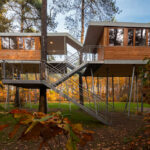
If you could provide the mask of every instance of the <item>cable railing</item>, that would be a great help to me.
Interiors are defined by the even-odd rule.
[[[83,96],[85,103],[86,101],[85,106],[89,110],[96,114],[94,115],[99,115],[104,119],[108,121],[111,120],[111,116],[108,116],[111,114],[108,114],[108,110],[111,110],[113,107],[109,104],[106,103],[104,99],[103,99],[98,95],[94,93],[77,82],[73,77],[74,74],[81,73],[81,72],[86,66],[88,61],[95,61],[98,59],[97,55],[97,51],[99,47],[94,48],[93,46],[92,48],[92,52],[89,48],[87,49],[83,48],[80,55],[79,52],[77,52],[73,54],[68,54],[71,56],[66,56],[65,63],[65,65],[62,65],[62,63],[57,63],[59,64],[54,65],[45,61],[41,62],[39,65],[39,72],[38,70],[39,74],[42,66],[43,67],[45,68],[44,78],[45,83],[48,83],[48,86],[55,90],[56,92],[60,92],[62,96],[62,94],[70,100],[74,100],[79,104],[80,102],[79,97]],[[6,67],[7,65],[4,61],[3,66],[4,69],[5,67],[5,71],[3,71],[3,72],[5,79],[10,78],[14,80],[19,80],[24,79],[21,77],[25,77],[21,74],[23,73],[21,68],[16,70],[20,72],[14,73],[14,71],[10,72],[8,68],[6,73]],[[66,72],[68,71],[67,66],[69,69],[69,65],[72,65],[70,73]],[[68,84],[68,83],[72,85],[70,90]],[[61,86],[61,89],[60,86],[58,86],[62,84],[65,86]],[[14,76],[15,74],[17,74],[16,75],[15,79]],[[61,70],[65,70],[64,72]],[[40,77],[39,75],[39,79],[40,81]]]
[[[80,94],[79,95],[79,96],[83,96],[84,98],[88,103],[89,104],[85,104],[89,109],[97,114],[99,114],[99,112],[102,116],[102,112],[103,110],[104,115],[103,117],[108,119],[109,118],[110,120],[110,117],[108,117],[108,113],[106,118],[104,111],[105,113],[104,109],[105,111],[107,107],[110,107],[110,105],[107,106],[104,100],[100,97],[95,94],[94,94],[90,91],[85,88],[81,87],[81,85],[75,81],[75,80],[70,77],[69,79],[63,82],[63,85],[67,85],[67,83],[69,83],[73,85],[71,88],[70,92],[64,91],[68,89],[68,87],[63,86],[64,87],[63,90],[61,86],[61,90],[58,85],[58,87],[55,87],[59,90],[63,91],[63,92],[68,94],[70,98],[71,97],[72,99],[72,96],[76,93]],[[58,72],[57,68],[56,68],[53,66],[52,65],[50,69],[50,66],[48,66],[48,69]],[[55,86],[56,85],[51,83],[53,82],[48,78],[49,75],[48,74],[46,75],[48,79],[45,80],[50,82],[49,83],[53,85],[54,88]],[[83,95],[78,91],[81,90],[83,91]],[[77,98],[76,101],[79,101]],[[102,109],[99,108],[103,107],[102,108]]]
[[[81,85],[75,80],[70,77],[67,81],[68,82],[73,84],[73,88],[72,86],[73,90],[72,88],[73,91],[78,89],[83,91],[83,95],[85,99],[89,100],[90,97],[91,99],[92,102],[95,101],[95,103],[104,102],[105,105],[105,100],[101,98],[101,97],[96,94],[92,92],[86,88],[82,87],[81,89]],[[49,67],[51,66],[48,66],[48,69],[53,70],[55,73],[55,71],[58,72],[59,70],[53,66]],[[112,110],[113,106],[109,104],[108,105],[108,109]],[[98,108],[100,106],[94,106]],[[52,84],[55,86],[55,83]],[[63,83],[64,84],[66,81],[63,82]],[[53,81],[49,82],[52,83],[52,82]],[[46,76],[48,76],[47,74]],[[63,75],[62,76],[63,78]]]

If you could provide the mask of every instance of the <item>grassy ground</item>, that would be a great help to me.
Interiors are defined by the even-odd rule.
[[[49,103],[48,106],[48,110],[51,111],[59,111],[59,110],[63,112],[63,114],[68,115],[68,117],[71,121],[73,123],[82,123],[84,127],[84,128],[95,131],[94,137],[94,141],[93,141],[86,146],[83,150],[100,150],[102,147],[102,150],[106,148],[110,148],[112,150],[123,150],[121,149],[127,150],[129,149],[128,144],[135,135],[143,126],[142,116],[131,115],[130,119],[127,115],[123,114],[125,106],[125,103],[116,102],[113,116],[115,120],[113,125],[109,127],[103,125],[88,115],[76,106],[73,104],[69,105],[68,103],[61,103],[63,104],[55,103]],[[0,125],[7,124],[9,125],[9,127],[0,132],[0,150],[8,150],[17,149],[16,144],[19,150],[37,150],[37,149],[39,142],[33,143],[35,142],[29,142],[25,143],[19,142],[17,138],[20,137],[20,133],[24,130],[24,127],[20,128],[20,132],[16,134],[14,139],[9,139],[9,134],[13,129],[17,121],[9,114],[3,115],[5,114],[0,114]],[[32,104],[27,104],[23,107],[31,111],[37,111],[38,109],[38,104]],[[137,103],[131,103],[131,111],[132,113],[136,112]],[[5,110],[5,104],[0,104],[0,112],[8,111],[8,106]],[[150,108],[150,105],[146,104],[144,104],[144,108]],[[10,110],[14,108],[12,104],[9,105],[9,110]],[[104,108],[102,104],[100,108]],[[71,106],[71,111],[70,112],[70,108]],[[140,109],[140,105],[139,103],[139,107]]]
[[[95,119],[88,115],[77,106],[73,104],[63,103],[49,103],[48,106],[48,111],[51,112],[60,111],[65,115],[74,123],[81,123],[85,125],[96,127],[100,124]],[[114,110],[111,109],[113,108],[110,108],[110,111],[117,112],[124,112],[125,104],[124,102],[115,102],[114,106]],[[33,112],[38,110],[38,104],[31,103],[33,104],[27,103],[29,104],[25,104],[23,108],[25,108]],[[6,108],[6,111],[13,109],[14,109],[13,104],[10,104],[9,107],[5,107],[5,104],[0,104],[0,111],[4,111],[4,108]],[[136,112],[137,110],[137,104],[135,103],[131,103],[130,108],[132,114]],[[150,108],[150,105],[148,104],[144,104],[144,108]],[[102,109],[104,108],[104,104],[100,105],[101,110]],[[141,106],[141,105],[139,102],[139,111]],[[113,104],[111,103],[110,103],[111,105]],[[87,103],[86,105],[88,105]],[[94,105],[93,106],[94,108]]]

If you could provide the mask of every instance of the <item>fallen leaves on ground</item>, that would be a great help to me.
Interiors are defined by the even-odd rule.
[[[41,149],[45,146],[48,145],[54,149],[54,144],[50,144],[49,142],[54,141],[55,145],[60,148],[60,147],[64,148],[64,146],[69,150],[76,150],[78,146],[82,147],[86,145],[87,143],[88,142],[93,140],[92,135],[94,132],[92,131],[84,130],[82,124],[72,124],[67,117],[65,119],[61,112],[54,112],[49,114],[45,114],[40,112],[37,112],[31,113],[25,110],[18,109],[14,109],[9,113],[12,114],[15,119],[19,120],[17,124],[15,126],[13,130],[9,135],[10,138],[13,138],[16,134],[20,126],[25,125],[26,127],[25,129],[19,138],[19,140],[31,140],[38,139],[42,138],[42,141],[40,145],[39,149]],[[0,130],[2,130],[8,126],[6,125],[2,125],[4,126],[0,126]],[[64,141],[62,145],[60,141]],[[59,140],[62,139],[64,140]]]

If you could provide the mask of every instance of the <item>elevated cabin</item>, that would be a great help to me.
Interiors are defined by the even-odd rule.
[[[39,88],[43,87],[53,90],[69,101],[72,102],[90,115],[94,117],[105,124],[109,124],[110,123],[108,103],[108,77],[127,77],[132,76],[132,84],[130,90],[130,102],[131,100],[133,83],[135,75],[138,76],[139,67],[144,65],[148,62],[143,60],[146,57],[150,57],[150,24],[108,22],[91,22],[88,27],[84,45],[79,42],[67,34],[48,34],[47,49],[47,61],[42,64],[43,67],[45,65],[43,73],[41,78],[30,79],[25,76],[26,72],[31,71],[35,74],[37,72],[34,64],[36,63],[40,72],[40,63],[41,53],[40,34],[0,34],[1,40],[0,55],[0,59],[8,62],[12,62],[13,68],[9,64],[10,70],[4,61],[3,65],[3,83],[9,85],[26,88]],[[93,76],[98,77],[107,77],[106,84],[106,98],[105,113],[104,113],[103,109],[99,109],[99,103],[105,103],[103,99],[94,92],[94,80]],[[82,84],[82,76],[92,76],[92,81],[93,91],[89,90],[87,85],[86,89]],[[73,47],[78,50],[76,53],[69,54],[67,48],[67,44],[69,44]],[[83,98],[94,104],[89,107],[82,105],[83,101]],[[71,78],[74,74],[79,74],[79,83],[75,80]],[[20,66],[19,70],[14,68],[14,63],[18,63]],[[69,88],[65,88],[68,84],[72,84],[73,86],[69,92]],[[79,98],[75,98],[75,93],[79,93]],[[22,68],[22,62],[26,67]],[[65,86],[58,86],[63,83]],[[59,59],[60,55],[63,59]],[[30,69],[32,65],[34,69]],[[112,81],[112,85],[114,85],[113,80]],[[113,91],[113,98],[114,96],[114,89]],[[137,78],[136,79],[136,86],[137,84]],[[80,103],[78,102],[80,97]]]
[[[132,69],[131,69],[133,65],[142,65],[146,63],[146,61],[142,61],[147,57],[150,57],[150,24],[148,23],[142,23],[110,22],[91,22],[89,24],[85,40],[84,47],[90,47],[90,45],[92,45],[90,51],[96,56],[97,60],[97,62],[103,61],[103,65],[99,66],[100,65],[93,67],[95,68],[94,73],[95,71],[95,75],[105,76],[106,74],[105,70],[108,69],[111,75],[118,76],[127,76],[131,75]],[[89,75],[89,69],[88,69],[85,74]],[[119,73],[120,72],[125,72],[121,74],[119,74]],[[117,74],[117,69],[119,72]]]
[[[21,67],[22,64],[23,66],[24,73],[29,72],[39,72],[39,66],[41,58],[41,34],[39,33],[0,33],[0,62],[4,61],[12,65],[17,65]],[[69,54],[68,46],[66,45],[69,45],[75,49],[75,50],[80,51],[82,47],[82,44],[77,40],[67,33],[48,33],[47,44],[47,62],[53,65],[56,65],[61,64],[62,66],[65,64],[65,60],[67,56],[72,54]]]

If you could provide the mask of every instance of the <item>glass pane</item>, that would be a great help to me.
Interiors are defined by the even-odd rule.
[[[25,38],[25,49],[28,50],[35,50],[35,40],[32,38]]]
[[[122,46],[123,44],[123,29],[119,28],[121,29],[110,29],[109,32],[109,45],[112,46]]]
[[[150,28],[148,31],[148,46],[150,46]]]
[[[133,39],[134,29],[128,29],[128,46],[133,46]]]
[[[117,36],[116,40],[115,43],[116,41],[115,45],[121,45],[122,47],[123,43],[123,29],[116,29],[116,31],[115,31]]]
[[[33,38],[31,38],[31,50],[35,50],[35,39]]]
[[[146,29],[136,29],[136,41],[135,45],[138,46],[145,46],[146,44]]]
[[[7,37],[2,37],[2,49],[9,49],[9,38]]]
[[[114,29],[110,29],[109,32],[109,44],[110,46],[114,46],[114,38],[115,40],[114,33]]]
[[[19,39],[19,49],[24,49],[23,44],[23,40],[24,42],[23,38],[19,38],[18,41]]]
[[[10,37],[10,43],[9,47],[10,45],[10,49],[17,49],[17,38],[15,37]]]

